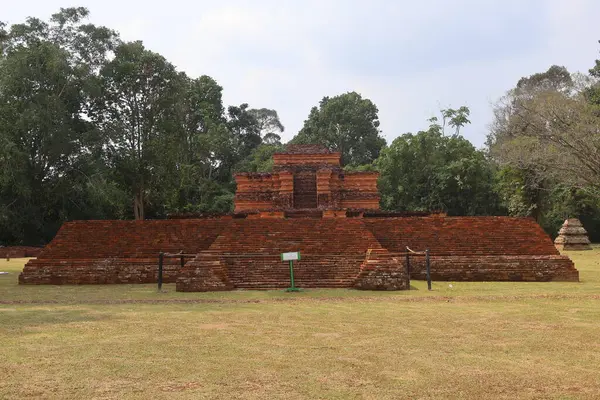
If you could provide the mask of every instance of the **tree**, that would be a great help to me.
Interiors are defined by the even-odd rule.
[[[564,68],[553,66],[545,74],[536,74],[520,80],[518,86],[503,98],[495,110],[495,118],[488,140],[491,155],[501,165],[528,171],[539,176],[535,181],[559,183],[568,187],[588,191],[600,197],[600,129],[600,107],[588,101],[587,92],[578,88],[573,79]]]
[[[248,111],[257,121],[263,143],[271,145],[276,145],[281,143],[281,138],[280,133],[283,133],[285,129],[279,118],[276,110],[263,108],[259,109],[252,109]]]
[[[285,147],[281,144],[261,144],[245,159],[237,166],[236,170],[240,172],[271,172],[273,165],[273,154],[279,151],[283,151]]]
[[[222,87],[210,76],[202,76],[197,79],[183,78],[184,92],[177,107],[179,126],[175,131],[180,132],[179,146],[177,153],[177,168],[171,182],[175,183],[166,201],[169,212],[200,212],[227,211],[232,208],[233,194],[228,160],[232,157],[233,136],[227,125],[222,99]]]
[[[108,147],[109,159],[114,170],[114,178],[131,193],[133,201],[134,219],[145,219],[145,208],[149,198],[165,181],[161,179],[174,164],[173,149],[177,142],[176,135],[171,131],[175,128],[176,110],[182,86],[181,77],[176,71],[174,66],[168,62],[163,57],[144,48],[140,41],[121,44],[115,51],[115,57],[101,69],[101,80],[102,94],[99,99],[94,117],[98,126],[109,138]]]
[[[332,150],[342,152],[342,160],[343,164],[356,165],[369,164],[377,158],[381,150],[385,145],[385,139],[380,136],[378,110],[374,103],[368,99],[363,99],[357,92],[351,92],[333,97],[324,97],[320,102],[318,107],[313,107],[300,132],[292,139],[291,143],[304,144],[321,144]]]
[[[86,117],[94,90],[96,72],[119,41],[116,33],[106,28],[82,23],[89,13],[85,8],[66,8],[51,16],[48,22],[29,17],[25,23],[12,25],[8,30],[0,25],[0,148],[0,202],[2,240],[6,242],[26,242],[34,243],[51,238],[59,224],[79,209],[89,205],[89,186],[77,196],[71,196],[68,201],[63,201],[72,194],[73,180],[82,179],[80,161],[99,148],[97,133]]]
[[[419,132],[415,134],[407,133],[395,139],[390,146],[384,149],[375,164],[380,173],[379,187],[382,198],[382,209],[404,211],[444,211],[451,215],[474,215],[495,213],[498,209],[498,200],[493,188],[493,171],[482,152],[476,150],[470,142],[458,135],[445,136],[440,125],[433,123],[428,130]]]
[[[261,144],[262,140],[259,122],[254,114],[249,109],[248,103],[244,103],[239,106],[232,106],[228,107],[228,120],[227,125],[232,134],[232,152],[230,156],[230,168],[238,162],[249,155],[255,148]]]

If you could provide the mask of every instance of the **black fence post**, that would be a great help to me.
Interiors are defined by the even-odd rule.
[[[432,290],[431,287],[431,282],[430,263],[430,256],[429,249],[426,249],[425,253],[426,261],[426,272],[427,278],[428,290]]]
[[[409,283],[408,288],[410,291],[410,277],[411,272],[410,263],[410,256],[408,248],[406,250],[406,268],[407,278]]]
[[[161,252],[159,254],[159,258],[158,277],[158,290],[161,291],[163,279],[163,264],[164,254],[165,253]]]
[[[181,268],[185,267],[184,266],[184,256],[182,255],[181,254],[180,263]]]

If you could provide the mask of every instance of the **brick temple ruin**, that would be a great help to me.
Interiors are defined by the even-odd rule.
[[[378,172],[344,172],[341,166],[340,153],[329,151],[323,147],[310,145],[289,146],[285,153],[276,153],[273,157],[273,173],[243,173],[235,175],[237,186],[235,201],[235,211],[240,212],[251,210],[283,212],[287,210],[316,210],[325,211],[324,216],[335,215],[336,211],[352,209],[371,210],[378,210],[380,197],[377,186]]]
[[[289,287],[289,265],[281,260],[280,253],[299,251],[302,259],[294,265],[295,285],[302,288],[351,288],[371,290],[401,290],[409,288],[410,279],[425,279],[425,263],[423,257],[412,257],[409,271],[406,261],[406,247],[419,251],[429,249],[431,257],[431,278],[435,281],[579,281],[578,272],[569,258],[560,254],[551,239],[533,219],[512,217],[450,217],[441,215],[389,213],[379,210],[378,172],[345,172],[340,162],[341,154],[318,146],[294,145],[273,156],[273,171],[269,173],[242,173],[235,176],[237,187],[234,212],[226,215],[198,217],[175,216],[167,220],[121,221],[103,220],[66,222],[37,258],[28,262],[19,278],[20,284],[104,284],[157,282],[158,252],[195,254],[182,267],[178,258],[165,259],[164,282],[176,283],[176,291],[208,291],[242,289],[273,289]]]
[[[586,231],[579,219],[575,218],[570,218],[565,220],[558,233],[559,233],[554,242],[558,250],[565,251],[592,250],[592,246]]]

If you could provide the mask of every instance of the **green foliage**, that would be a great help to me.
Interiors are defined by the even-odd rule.
[[[374,103],[368,99],[364,99],[355,91],[332,97],[324,97],[320,102],[318,107],[313,107],[300,132],[292,139],[291,143],[302,144],[321,144],[332,150],[342,152],[342,163],[346,165],[359,165],[372,163],[378,156],[381,150],[385,145],[385,139],[380,136],[378,110]]]
[[[0,228],[0,242],[40,244],[48,241],[65,220],[95,218],[160,218],[177,211],[223,212],[232,211],[235,186],[231,175],[234,168],[247,160],[251,169],[268,169],[266,158],[270,148],[280,146],[278,135],[284,129],[276,111],[264,108],[250,109],[247,104],[225,108],[222,101],[222,87],[210,76],[191,78],[179,71],[162,56],[147,49],[140,41],[123,43],[113,30],[84,23],[89,11],[84,8],[67,8],[50,17],[48,22],[29,17],[25,23],[10,25],[0,24]],[[263,140],[271,145],[261,148]]]
[[[273,162],[272,158],[274,153],[284,150],[284,146],[280,144],[261,144],[245,159],[236,167],[236,171],[243,172],[272,172]]]
[[[389,210],[408,211],[443,211],[451,215],[469,215],[492,214],[498,211],[498,200],[493,189],[493,172],[483,153],[476,150],[470,142],[458,135],[444,136],[439,125],[433,123],[427,131],[421,131],[416,134],[407,133],[394,140],[390,146],[384,149],[376,164],[380,174],[379,186],[382,198],[382,208]]]
[[[95,72],[117,41],[116,34],[107,28],[81,23],[88,11],[81,8],[68,8],[54,14],[48,23],[32,18],[23,23],[0,29],[3,52],[0,59],[0,152],[0,233],[0,241],[11,243],[37,243],[50,239],[62,221],[72,215],[74,210],[97,205],[90,200],[92,194],[88,186],[74,193],[72,182],[66,184],[67,179],[77,176],[78,160],[93,154],[97,144],[95,128],[84,116],[89,106]]]
[[[454,135],[460,135],[460,129],[467,124],[470,124],[470,120],[467,118],[470,114],[470,110],[467,106],[462,106],[458,109],[454,109],[450,108],[441,110],[442,118],[442,123],[441,127],[438,123],[439,119],[435,116],[429,119],[429,122],[434,126],[441,130],[445,135],[445,129],[447,125],[455,129]]]
[[[264,144],[276,145],[281,144],[281,137],[279,134],[284,132],[285,129],[279,118],[277,111],[270,109],[263,108],[259,109],[252,109],[248,112],[255,118],[258,123],[258,125],[262,139]]]
[[[165,185],[169,180],[167,163],[173,165],[171,146],[176,145],[176,138],[173,130],[175,126],[176,108],[181,85],[180,78],[174,66],[166,61],[163,57],[144,48],[140,41],[120,45],[115,52],[115,57],[103,67],[100,73],[101,95],[97,100],[97,111],[94,120],[99,128],[106,136],[107,153],[110,164],[114,169],[114,177],[121,186],[130,192],[133,199],[135,219],[144,219],[148,193],[156,193],[161,185]]]
[[[589,232],[593,238],[597,235],[594,220],[600,216],[600,190],[600,177],[598,170],[598,106],[600,97],[597,82],[593,79],[598,73],[598,61],[586,79],[570,73],[565,67],[553,65],[546,71],[521,78],[517,83],[496,105],[494,118],[487,142],[492,159],[498,165],[497,190],[510,215],[532,216],[543,226],[548,233],[554,236],[566,218],[575,217],[588,220],[592,226]]]
[[[62,8],[45,22],[35,17],[9,26],[0,22],[0,244],[43,244],[50,240],[64,221],[72,219],[161,218],[172,212],[232,212],[235,189],[234,172],[271,172],[273,152],[284,150],[280,138],[285,129],[275,109],[250,107],[249,103],[225,107],[222,98],[223,89],[211,76],[190,77],[138,41],[123,43],[115,30],[85,22],[89,12],[82,8]],[[551,66],[547,71],[521,78],[497,107],[488,142],[488,153],[477,150],[459,134],[470,121],[469,107],[443,109],[440,116],[431,118],[429,130],[399,136],[388,148],[380,132],[377,105],[354,91],[323,99],[311,109],[302,129],[290,143],[321,144],[340,153],[346,171],[379,171],[383,208],[397,210],[441,210],[453,215],[498,214],[533,216],[553,235],[567,216],[579,216],[594,239],[600,232],[600,190],[597,131],[600,114],[600,60],[585,79],[569,73],[563,66]]]

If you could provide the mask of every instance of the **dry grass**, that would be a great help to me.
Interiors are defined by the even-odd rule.
[[[157,293],[154,286],[23,287],[16,285],[16,274],[23,262],[0,263],[0,271],[9,270],[13,274],[0,276],[0,337],[0,398],[113,399],[179,398],[242,399],[304,398],[359,399],[599,399],[600,391],[600,247],[592,252],[570,253],[581,273],[581,283],[452,283],[435,283],[433,292],[427,292],[424,282],[412,282],[417,289],[402,293],[381,293],[335,290],[315,290],[297,294],[280,292],[176,293],[170,284],[167,293]],[[110,300],[195,300],[219,302],[180,304],[109,304]],[[29,301],[50,301],[56,304],[36,304]]]

